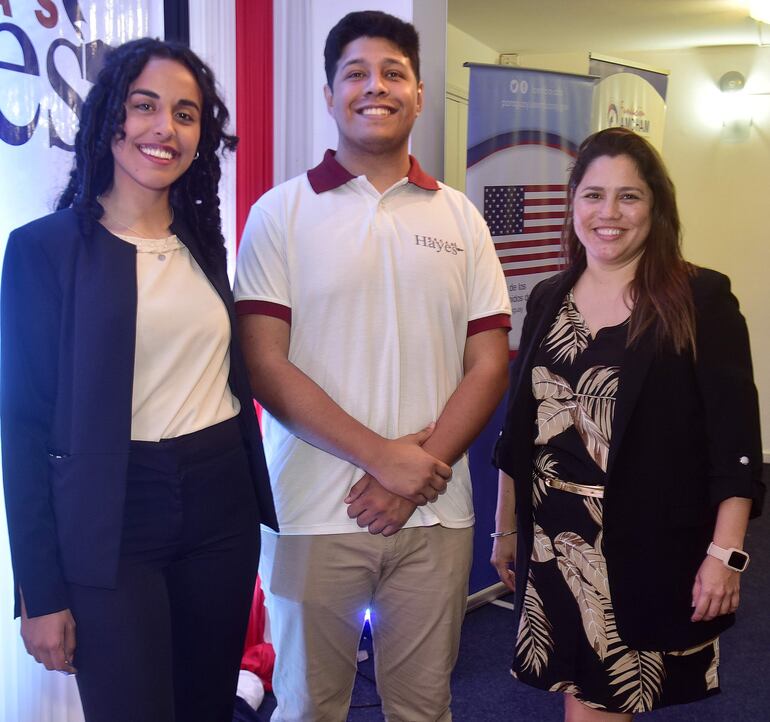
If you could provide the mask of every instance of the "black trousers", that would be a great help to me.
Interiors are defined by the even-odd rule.
[[[259,551],[259,520],[246,451],[242,442],[236,419],[194,433],[161,442],[132,442],[127,485],[120,563],[116,590],[70,584],[72,611],[76,624],[76,653],[77,681],[87,722],[231,722],[240,660],[257,570]]]

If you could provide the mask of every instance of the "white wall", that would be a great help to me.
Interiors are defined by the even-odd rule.
[[[588,71],[588,51],[583,52],[573,52],[542,54],[536,54],[528,53],[519,55],[519,62],[521,66],[525,67],[562,72],[566,72],[578,74],[586,74]]]
[[[419,161],[421,166],[430,174],[440,180],[444,178],[444,137],[442,132],[445,116],[446,57],[447,45],[447,0],[414,0],[413,5],[413,22],[420,35],[420,55],[421,77],[424,83],[423,108],[421,115],[413,130],[411,140],[411,151]]]
[[[716,83],[725,71],[738,70],[747,77],[746,91],[770,91],[770,48],[742,46],[697,49],[685,51],[627,54],[627,58],[670,69],[667,117],[663,153],[676,187],[684,231],[685,255],[693,262],[719,270],[729,275],[747,321],[751,338],[756,383],[759,390],[765,460],[770,461],[770,300],[768,277],[770,267],[770,95],[753,97],[753,125],[745,142],[731,143],[722,139],[721,104],[724,100]]]
[[[498,51],[480,42],[461,30],[450,24],[447,28],[446,77],[446,94],[444,150],[444,179],[446,183],[460,190],[465,191],[469,71],[463,66],[465,62],[472,62],[493,64],[497,62],[499,55]]]
[[[466,62],[470,62],[494,64],[498,62],[499,52],[493,48],[482,43],[455,26],[447,24],[447,71],[446,76],[447,88],[451,91],[468,96],[469,69],[462,66]]]

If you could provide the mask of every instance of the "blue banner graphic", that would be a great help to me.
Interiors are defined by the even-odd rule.
[[[593,79],[588,77],[508,67],[471,64],[466,192],[486,218],[505,274],[513,312],[510,339],[512,351],[518,347],[526,302],[533,285],[559,270],[562,260],[560,241],[565,214],[567,175],[578,146],[590,132]],[[503,403],[469,450],[476,516],[474,557],[470,581],[471,592],[484,594],[499,579],[488,561],[491,549],[489,532],[493,531],[497,473],[490,462],[493,447],[503,420],[505,404]]]
[[[471,64],[466,192],[483,214],[489,226],[506,276],[513,313],[510,339],[512,351],[517,348],[528,294],[534,284],[558,270],[562,262],[560,241],[565,211],[567,173],[578,146],[590,131],[594,79],[589,77],[520,68]]]

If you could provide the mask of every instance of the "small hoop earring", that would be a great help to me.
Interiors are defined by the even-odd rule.
[[[195,155],[194,156],[193,161],[197,160],[199,157],[200,156],[199,151],[196,151]]]

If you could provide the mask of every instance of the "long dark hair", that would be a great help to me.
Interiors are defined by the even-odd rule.
[[[199,87],[202,96],[201,127],[198,156],[191,166],[171,187],[170,200],[177,216],[198,232],[205,252],[212,258],[223,257],[225,252],[221,228],[218,189],[221,171],[218,149],[234,150],[239,138],[224,131],[230,116],[216,89],[213,73],[197,55],[184,45],[150,38],[144,38],[125,43],[109,53],[101,70],[83,105],[79,128],[75,141],[75,157],[68,184],[57,202],[57,210],[71,207],[77,213],[84,234],[91,235],[95,224],[105,212],[96,198],[111,187],[114,173],[114,163],[111,148],[113,139],[122,137],[126,114],[124,105],[130,84],[138,77],[149,60],[153,58],[169,59],[179,62],[191,72]]]
[[[674,186],[657,151],[642,136],[623,128],[611,128],[594,133],[582,142],[568,181],[568,196],[567,217],[562,236],[565,257],[570,268],[581,269],[586,266],[586,253],[574,229],[573,212],[575,192],[592,161],[603,156],[614,157],[625,155],[632,159],[640,175],[652,190],[651,226],[630,289],[633,308],[629,323],[628,345],[632,346],[650,328],[654,328],[656,344],[660,349],[668,341],[678,353],[695,348],[695,314],[689,278],[694,272],[693,267],[683,259],[681,247],[681,228],[676,202]]]

